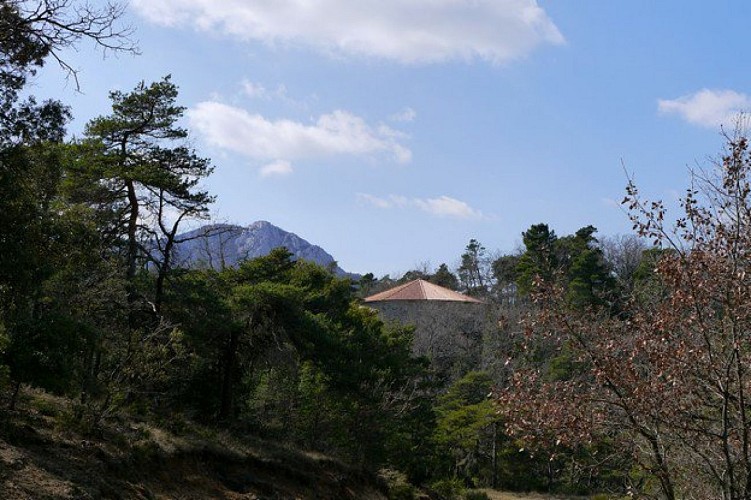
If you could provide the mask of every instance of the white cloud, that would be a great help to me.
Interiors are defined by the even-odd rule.
[[[263,166],[259,169],[259,175],[264,178],[273,177],[281,177],[290,175],[293,171],[292,165],[287,161],[282,160],[278,160],[271,163],[267,164]]]
[[[388,155],[401,164],[411,161],[411,151],[399,142],[406,136],[402,133],[382,125],[375,127],[368,125],[365,120],[347,111],[339,110],[321,116],[313,122],[308,124],[286,119],[272,120],[245,110],[214,101],[200,102],[187,113],[192,128],[210,144],[258,160],[300,160],[330,157],[340,155]]]
[[[410,107],[408,107],[403,110],[395,114],[390,117],[392,121],[403,122],[412,122],[417,116],[416,111]]]
[[[369,194],[363,193],[358,193],[357,196],[359,200],[366,203],[374,206],[378,208],[386,209],[395,206],[392,200],[377,197]]]
[[[536,0],[234,0],[131,0],[136,11],[152,22],[168,26],[190,26],[203,31],[216,31],[247,41],[258,41],[271,45],[282,43],[307,46],[329,53],[375,57],[405,63],[432,63],[454,60],[482,59],[494,63],[502,63],[524,56],[542,44],[563,44],[564,37]]]
[[[723,125],[728,126],[734,124],[740,112],[751,109],[751,99],[748,95],[731,90],[717,90],[703,89],[693,94],[684,96],[671,100],[658,99],[658,109],[661,113],[678,115],[688,122],[697,125],[714,128]]]
[[[421,199],[416,199],[413,201],[417,207],[426,212],[436,215],[441,216],[461,218],[482,218],[482,213],[474,209],[465,202],[443,195],[437,198]]]
[[[480,211],[471,207],[468,203],[445,195],[440,196],[436,198],[409,198],[397,195],[393,195],[383,198],[364,193],[358,193],[357,197],[362,202],[382,209],[401,208],[416,208],[432,215],[442,217],[446,217],[464,219],[481,219],[485,218],[484,214]]]
[[[252,98],[265,98],[268,96],[268,92],[264,86],[258,83],[250,81],[246,79],[241,82],[244,93],[248,96]]]
[[[262,84],[257,82],[253,82],[247,79],[241,80],[241,86],[244,94],[251,98],[268,100],[274,98],[282,100],[292,104],[296,102],[287,96],[287,87],[283,84],[279,84],[275,89],[271,90],[267,88]]]

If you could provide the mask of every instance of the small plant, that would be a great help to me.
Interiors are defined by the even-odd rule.
[[[83,436],[90,436],[96,433],[96,427],[92,424],[92,420],[83,416],[82,406],[74,403],[73,407],[60,412],[54,417],[56,430],[61,431],[77,433]]]
[[[61,412],[61,410],[55,401],[39,397],[35,397],[31,402],[31,406],[37,410],[40,414],[49,417],[57,417]]]
[[[409,483],[405,474],[399,471],[388,469],[382,469],[379,474],[386,484],[388,489],[388,498],[391,500],[413,500],[415,497],[415,487]]]
[[[435,482],[431,485],[431,489],[435,491],[436,493],[449,500],[458,500],[465,497],[466,489],[462,481],[458,478],[453,478],[451,479],[445,479]]]

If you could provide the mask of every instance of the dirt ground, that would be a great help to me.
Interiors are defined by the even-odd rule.
[[[486,489],[481,490],[486,493],[491,500],[585,500],[585,497],[561,496],[549,495],[538,493],[516,493],[504,492]]]

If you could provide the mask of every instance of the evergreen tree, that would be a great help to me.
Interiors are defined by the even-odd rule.
[[[531,291],[535,279],[552,280],[558,264],[558,259],[556,255],[555,248],[557,237],[554,231],[550,230],[547,224],[540,223],[532,226],[526,231],[522,233],[525,252],[520,258],[516,268],[517,282],[521,294],[527,294]]]
[[[470,372],[457,381],[439,398],[435,407],[437,418],[434,438],[441,452],[445,453],[451,466],[443,474],[461,478],[468,482],[479,479],[483,485],[490,485],[495,477],[495,470],[498,434],[496,429],[499,419],[494,404],[488,397],[493,388],[493,382],[487,374],[482,372]]]
[[[597,241],[594,235],[598,230],[592,225],[579,229],[574,235],[559,239],[557,243],[558,255],[558,260],[565,274],[567,290],[567,297],[574,306],[581,307],[592,305],[602,305],[612,298],[607,296],[614,290],[615,280],[607,266],[601,249],[596,245]]]
[[[517,268],[519,261],[519,256],[515,255],[504,255],[493,261],[491,266],[495,281],[494,294],[501,301],[513,304],[516,298],[518,285],[517,284],[518,277]]]
[[[199,183],[214,170],[208,160],[197,156],[185,143],[187,131],[176,124],[184,113],[184,108],[176,105],[177,88],[168,77],[149,85],[141,81],[132,92],[114,91],[110,93],[113,111],[111,115],[95,118],[86,126],[86,141],[82,144],[83,160],[78,170],[80,178],[89,182],[88,188],[98,193],[100,208],[110,216],[110,229],[114,245],[121,244],[126,265],[126,278],[131,283],[130,300],[135,300],[134,280],[139,266],[149,259],[159,272],[155,291],[157,309],[162,300],[164,280],[171,267],[171,255],[180,223],[186,218],[205,216],[213,197],[198,188]],[[176,213],[172,222],[167,221],[167,211]]]
[[[487,294],[491,279],[489,270],[490,264],[485,247],[477,240],[471,239],[461,257],[461,264],[458,270],[459,278],[463,287],[468,294],[483,296]]]
[[[457,277],[450,271],[445,263],[442,263],[435,272],[429,279],[430,282],[443,287],[453,290],[459,290],[459,282]]]

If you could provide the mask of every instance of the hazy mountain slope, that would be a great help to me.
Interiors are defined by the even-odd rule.
[[[321,247],[312,244],[295,234],[284,230],[266,221],[258,221],[246,227],[227,224],[218,224],[208,225],[180,235],[177,240],[187,240],[177,245],[175,253],[175,261],[179,266],[196,267],[204,266],[218,269],[224,266],[233,266],[242,260],[266,255],[274,248],[285,247],[298,259],[310,261],[331,269],[339,276],[349,275],[336,265],[335,259]]]

